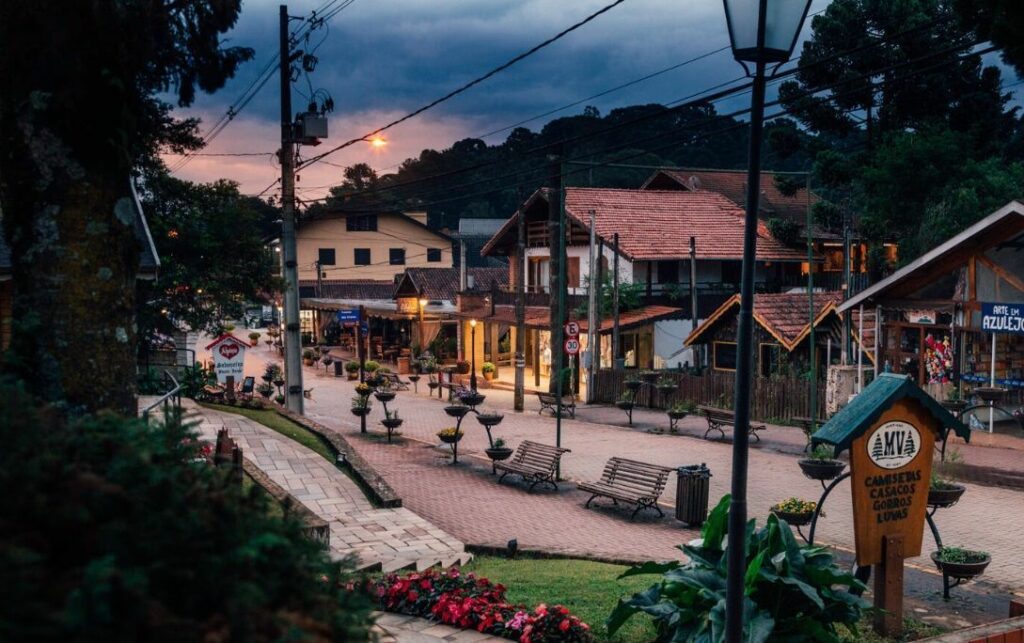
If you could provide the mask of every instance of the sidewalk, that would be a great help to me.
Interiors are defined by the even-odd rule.
[[[439,563],[446,566],[470,560],[461,542],[407,508],[375,509],[354,481],[320,455],[264,426],[240,415],[199,407],[187,399],[184,404],[190,417],[200,419],[199,430],[203,438],[213,441],[219,428],[226,428],[242,449],[245,457],[253,462],[275,482],[330,525],[330,543],[332,554],[338,557],[354,555],[361,569],[379,564],[384,571],[409,567],[424,569]]]

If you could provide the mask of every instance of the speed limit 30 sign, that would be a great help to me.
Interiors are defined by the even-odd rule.
[[[575,338],[565,339],[564,348],[566,353],[570,355],[575,355],[579,353],[580,348],[580,344],[578,339]]]

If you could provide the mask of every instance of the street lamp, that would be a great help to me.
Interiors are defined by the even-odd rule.
[[[752,318],[761,164],[761,150],[765,96],[765,67],[771,63],[778,65],[789,59],[810,6],[810,0],[723,0],[734,58],[751,74],[747,63],[754,63],[750,120],[750,132],[740,307],[738,326],[737,357],[734,406],[735,410],[731,481],[731,502],[728,527],[726,607],[726,642],[739,643],[743,637],[744,577],[746,570],[745,538],[747,514],[746,501],[753,333]]]
[[[471,319],[470,323],[471,329],[471,365],[470,386],[473,391],[476,392],[477,386],[475,360],[475,334],[477,323],[477,319]]]

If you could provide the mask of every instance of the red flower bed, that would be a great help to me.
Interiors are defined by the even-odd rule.
[[[505,595],[505,587],[470,573],[462,574],[456,567],[445,571],[429,570],[400,577],[394,573],[370,584],[370,590],[382,610],[430,618],[451,626],[469,629],[526,643],[558,642],[581,643],[593,641],[588,626],[562,606],[548,607],[542,604],[531,610],[521,605],[508,604]]]

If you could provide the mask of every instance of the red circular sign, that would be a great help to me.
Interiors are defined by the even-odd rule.
[[[565,352],[570,355],[574,355],[578,354],[580,348],[580,344],[578,339],[567,339],[564,344]]]

